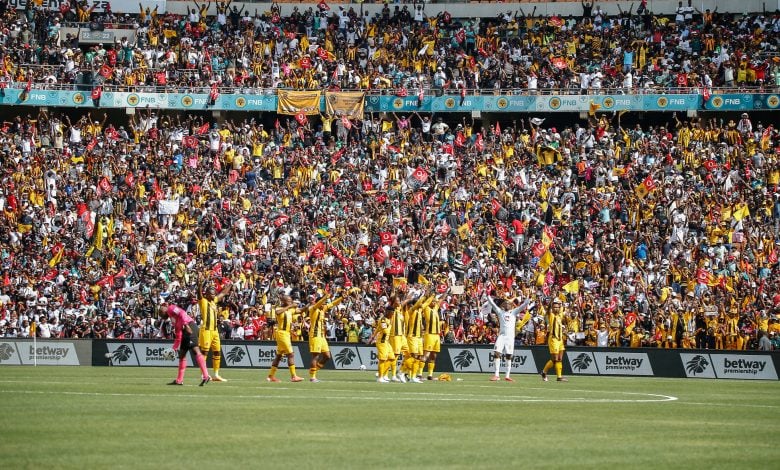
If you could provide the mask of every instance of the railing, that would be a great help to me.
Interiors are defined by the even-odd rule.
[[[644,88],[610,88],[588,89],[586,94],[577,86],[576,88],[539,88],[535,89],[519,88],[497,89],[467,89],[466,94],[472,96],[497,96],[580,95],[657,95],[680,94],[702,94],[702,87],[661,87],[648,89]],[[212,90],[210,85],[194,86],[186,86],[171,84],[165,86],[145,85],[118,85],[101,83],[103,92],[125,92],[129,91],[147,93],[208,93]],[[741,87],[714,87],[709,89],[712,95],[743,93],[780,93],[780,86],[743,86]],[[278,87],[263,88],[255,87],[230,86],[218,88],[219,92],[225,94],[274,95],[279,90],[290,90],[290,88]],[[32,82],[32,90],[69,91],[83,91],[99,84],[56,83]],[[325,87],[318,90],[324,91],[363,92],[371,96],[395,96],[396,88],[374,89],[349,89],[341,88],[337,90]],[[439,89],[425,88],[424,92],[425,96],[460,95],[460,89]],[[10,82],[7,88],[23,89],[27,86],[27,82]],[[297,91],[317,91],[304,89],[293,89]],[[409,99],[414,98],[414,94],[410,91]],[[154,73],[154,69],[148,69],[150,73]],[[41,67],[53,67],[51,66],[37,65]]]

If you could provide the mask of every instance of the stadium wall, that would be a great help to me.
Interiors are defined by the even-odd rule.
[[[564,371],[565,375],[640,376],[683,378],[777,380],[780,375],[780,352],[691,350],[643,348],[635,349],[613,348],[584,348],[572,347],[565,352]],[[31,340],[3,339],[0,343],[0,365],[34,365],[36,358],[39,365],[145,366],[176,367],[176,359],[166,359],[164,352],[170,348],[170,342],[147,340],[106,340],[38,341],[35,346]],[[436,362],[436,372],[441,373],[493,373],[492,346],[486,345],[443,345]],[[275,342],[260,342],[225,341],[222,345],[223,368],[269,368],[276,352]],[[362,364],[372,371],[377,370],[376,348],[352,343],[331,343],[330,348],[334,360],[327,364],[326,369],[359,370]],[[547,347],[519,347],[514,352],[512,369],[516,373],[537,374],[549,358]],[[311,359],[306,342],[294,343],[295,362],[300,367],[306,367]],[[284,360],[280,367],[287,367]]]
[[[434,16],[441,12],[446,11],[456,18],[494,17],[507,11],[516,12],[522,8],[526,14],[530,14],[536,6],[536,16],[568,15],[581,16],[583,11],[579,1],[561,1],[563,2],[507,3],[490,2],[482,3],[467,2],[426,4],[424,10],[427,15]],[[191,1],[171,0],[110,0],[90,0],[90,5],[97,3],[96,12],[102,12],[110,2],[112,12],[138,14],[140,2],[145,7],[158,7],[158,11],[185,15],[194,6]],[[772,11],[780,7],[780,1],[738,0],[694,0],[691,5],[702,11],[717,7],[719,12],[743,13],[750,12]],[[678,7],[678,0],[648,0],[648,9],[655,14],[672,15]],[[618,5],[626,12],[631,8],[632,1],[597,1],[596,3],[607,15],[614,16],[619,14]],[[253,13],[256,8],[258,12],[271,11],[271,2],[235,2],[231,5]],[[298,3],[279,3],[282,15],[290,15],[295,7],[304,12],[309,8],[316,8],[318,2]],[[371,14],[380,13],[383,8],[383,4],[364,4],[362,8]],[[360,9],[361,5],[335,2],[330,4],[332,12],[339,7]],[[50,8],[57,8],[66,0],[43,0],[43,4]],[[10,6],[23,10],[28,0],[10,0]],[[209,11],[212,15],[216,14],[216,5],[213,4]],[[635,1],[634,14],[639,5],[639,1]],[[395,4],[390,6],[391,10],[395,9]],[[414,7],[408,4],[410,10]]]

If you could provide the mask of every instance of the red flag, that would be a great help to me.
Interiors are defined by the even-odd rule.
[[[100,190],[104,192],[104,193],[108,193],[112,191],[112,186],[109,181],[107,177],[104,176],[99,182],[98,186],[99,186]]]
[[[302,126],[306,125],[308,121],[308,119],[306,115],[303,111],[299,111],[295,116],[296,121]]]
[[[477,151],[482,152],[484,149],[484,145],[483,138],[481,133],[479,133],[476,138],[475,147]]]
[[[446,284],[439,284],[437,287],[437,293],[441,294],[446,293],[449,288],[450,287]]]
[[[628,327],[632,325],[636,322],[637,318],[637,317],[636,313],[632,312],[631,312],[626,315],[625,320],[625,327]]]
[[[402,275],[404,272],[406,267],[404,262],[400,260],[394,258],[390,260],[390,266],[384,269],[386,274],[397,275]]]
[[[705,87],[702,92],[702,94],[704,102],[710,101],[709,100],[711,96],[711,92],[709,88],[707,87]]]
[[[495,136],[499,136],[501,135],[501,131],[500,126],[498,121],[497,121],[494,128],[494,134]]]
[[[472,258],[465,252],[463,252],[461,260],[464,265],[468,265],[471,261]]]
[[[497,199],[493,198],[491,201],[491,212],[493,216],[495,216],[501,208],[501,204],[500,203]]]
[[[350,120],[345,116],[344,115],[341,119],[341,121],[343,125],[347,130],[351,130],[352,126],[352,124]]]
[[[320,0],[319,4],[318,2],[318,8],[323,11],[329,11],[330,9],[329,5],[323,0]]]
[[[428,176],[428,172],[424,169],[420,167],[416,168],[418,169],[415,169],[412,175],[413,178],[423,184],[427,181]]]
[[[380,245],[374,253],[373,256],[376,262],[380,263],[384,262],[387,256],[385,252],[382,248]]]
[[[496,227],[497,233],[502,240],[505,244],[509,244],[511,241],[508,237],[508,231],[506,227],[504,225],[500,224],[496,224]]]
[[[300,61],[300,67],[305,70],[309,69],[312,65],[311,63],[311,59],[308,57],[303,57]]]
[[[380,239],[380,244],[384,246],[388,246],[393,244],[394,239],[393,235],[389,232],[381,232],[379,233]]]
[[[212,271],[212,275],[218,277],[222,277],[222,262],[218,262],[213,266]]]
[[[343,156],[346,151],[346,147],[342,147],[341,149],[334,153],[331,157],[331,163],[334,164]]]
[[[183,139],[183,143],[184,147],[189,148],[197,148],[198,146],[198,141],[197,137],[193,136],[185,136]]]
[[[463,133],[464,132],[458,131],[454,142],[455,146],[460,147],[466,146],[465,145],[465,137]]]
[[[309,255],[310,258],[314,258],[319,259],[323,257],[325,252],[325,247],[324,243],[320,241],[313,248],[310,252]]]
[[[199,129],[198,127],[197,133],[198,135],[202,135],[208,133],[210,128],[210,124],[208,123],[204,123]]]
[[[707,160],[703,162],[703,166],[710,172],[717,168],[717,164],[714,160],[710,159]]]
[[[289,221],[289,216],[283,214],[274,219],[273,224],[277,228]]]
[[[568,64],[564,58],[560,57],[556,57],[551,60],[552,65],[558,69],[562,70],[568,68]]]
[[[543,243],[541,242],[536,242],[532,247],[532,252],[534,256],[538,258],[542,256],[545,253],[546,249]]]
[[[348,289],[353,287],[353,284],[347,273],[344,273],[344,287]]]
[[[773,264],[778,262],[778,257],[777,252],[774,248],[769,255],[768,257],[768,261]]]
[[[105,64],[100,67],[99,74],[105,78],[110,79],[113,73],[113,70],[109,65]]]
[[[709,284],[711,279],[712,274],[707,271],[707,270],[703,268],[699,268],[697,271],[697,282],[700,284]]]
[[[97,145],[97,141],[93,136],[93,138],[88,144],[86,147],[87,152],[88,151],[92,151],[95,147]]]
[[[318,57],[323,60],[327,60],[328,58],[328,54],[326,50],[321,47],[318,47],[317,52]]]
[[[465,35],[465,31],[462,27],[457,33],[456,31],[455,37],[458,43],[462,43],[465,41],[466,33]]]
[[[91,93],[91,97],[93,100],[97,100],[101,98],[102,94],[102,86],[97,86],[95,87],[94,87]]]

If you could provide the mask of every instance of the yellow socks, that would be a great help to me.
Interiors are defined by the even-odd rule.
[[[290,365],[289,368],[291,376],[292,377],[296,377],[296,368],[294,365]]]
[[[431,377],[434,375],[435,361],[431,360],[428,364],[428,376]]]
[[[562,362],[555,362],[555,369],[557,378],[561,378],[562,376]]]
[[[276,372],[278,369],[277,367],[273,366],[272,366],[269,373],[269,377],[275,377]]]
[[[543,373],[545,373],[545,374],[554,366],[554,362],[552,360],[548,360],[543,369]]]

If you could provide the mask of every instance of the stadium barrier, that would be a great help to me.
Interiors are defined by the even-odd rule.
[[[637,349],[572,347],[565,352],[564,371],[565,375],[644,376],[679,378],[696,378],[778,380],[780,376],[780,352],[693,350],[642,348]],[[140,340],[74,340],[70,341],[15,339],[0,339],[0,365],[76,365],[139,367],[176,367],[176,360],[167,358],[164,353],[172,344],[168,341]],[[491,345],[443,345],[436,362],[436,372],[441,373],[493,373],[494,365]],[[254,368],[269,369],[276,352],[275,342],[224,341],[222,345],[223,368]],[[332,343],[330,347],[333,360],[326,365],[326,369],[358,370],[363,366],[372,371],[377,369],[376,347],[350,343]],[[537,374],[549,358],[547,348],[543,346],[517,348],[513,354],[512,372],[524,374]],[[307,368],[311,358],[305,341],[293,344],[296,366]],[[287,366],[285,358],[281,365],[282,369]]]
[[[771,111],[780,107],[780,93],[733,93],[713,94],[707,101],[698,93],[691,93],[689,88],[686,93],[646,94],[558,95],[468,95],[462,99],[457,95],[425,96],[421,105],[416,97],[403,98],[392,95],[366,95],[364,102],[364,112],[445,112],[468,113],[474,112],[521,113],[586,112],[597,110],[601,112],[614,111],[661,112],[672,111]],[[0,96],[0,105],[10,105],[99,109],[137,109],[207,111],[278,112],[278,98],[274,90],[264,90],[272,94],[244,94],[240,93],[220,94],[212,104],[207,93],[124,92],[104,91],[97,106],[90,96],[91,86],[84,86],[88,89],[80,91],[49,89],[33,89],[28,93],[20,88],[8,88]],[[320,111],[326,112],[325,97],[320,97]]]

